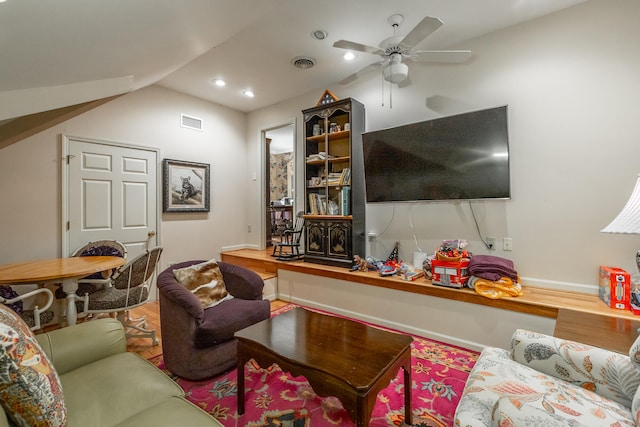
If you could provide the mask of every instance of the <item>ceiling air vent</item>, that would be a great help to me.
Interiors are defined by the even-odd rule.
[[[181,126],[187,128],[202,131],[202,121],[201,119],[190,116],[183,114],[181,114]]]
[[[302,69],[308,69],[313,67],[316,63],[316,62],[313,58],[299,56],[292,59],[291,63],[296,67]]]

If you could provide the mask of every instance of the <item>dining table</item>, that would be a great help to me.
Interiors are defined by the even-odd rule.
[[[41,259],[0,265],[0,285],[20,285],[33,284],[37,285],[60,284],[66,296],[67,309],[66,314],[68,325],[76,324],[78,315],[76,305],[76,292],[79,280],[95,273],[107,271],[117,268],[124,264],[126,260],[122,257],[112,256],[85,256],[83,257],[76,257]]]

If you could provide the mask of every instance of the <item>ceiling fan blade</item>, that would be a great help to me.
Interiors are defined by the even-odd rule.
[[[467,61],[471,56],[471,52],[467,50],[446,51],[444,50],[437,50],[435,51],[421,51],[413,52],[409,57],[411,60],[419,62],[430,62],[453,63],[462,63]]]
[[[343,40],[338,40],[333,44],[333,48],[334,47],[352,50],[362,52],[375,54],[380,55],[384,55],[385,51],[379,48],[365,45],[359,43]]]
[[[389,61],[384,60],[379,62],[370,64],[353,74],[340,81],[340,84],[346,85],[354,81],[361,76],[370,72],[376,71],[384,67]]]
[[[422,41],[428,36],[444,24],[440,19],[428,16],[427,16],[421,20],[402,40],[399,44],[406,49],[411,49]]]

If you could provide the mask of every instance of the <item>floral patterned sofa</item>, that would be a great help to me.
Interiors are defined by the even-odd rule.
[[[459,427],[474,426],[541,426],[547,427],[563,426],[640,426],[640,338],[632,345],[628,356],[588,345],[525,330],[517,330],[512,337],[510,351],[491,347],[483,350],[467,381],[455,415],[455,425]]]

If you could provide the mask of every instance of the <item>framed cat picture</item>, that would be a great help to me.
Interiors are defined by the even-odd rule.
[[[208,164],[169,159],[163,159],[163,212],[210,212],[210,165]]]

